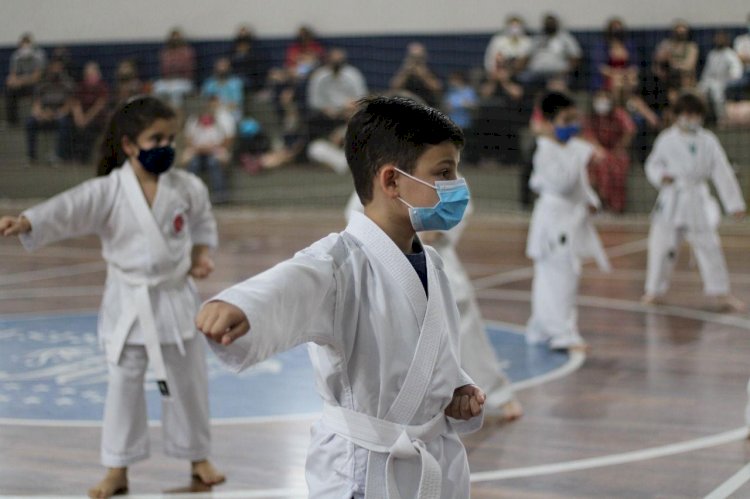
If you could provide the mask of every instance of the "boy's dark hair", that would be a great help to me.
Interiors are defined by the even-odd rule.
[[[678,97],[673,107],[673,112],[675,116],[685,113],[690,114],[696,114],[705,117],[707,113],[707,108],[703,99],[694,93],[689,92],[685,92]]]
[[[176,117],[175,111],[168,105],[155,97],[147,96],[134,96],[121,105],[113,112],[105,129],[100,148],[100,155],[97,165],[97,176],[108,175],[112,170],[121,166],[127,158],[122,148],[122,137],[125,136],[135,143],[139,134],[154,123],[158,119],[172,119]]]
[[[346,158],[353,175],[355,189],[362,203],[366,204],[372,200],[373,192],[373,179],[383,165],[391,163],[407,173],[412,173],[418,159],[429,146],[450,142],[460,149],[464,146],[464,136],[462,130],[453,121],[438,110],[403,97],[375,97],[361,100],[358,104],[358,109],[349,121],[345,141]]]
[[[575,106],[575,104],[571,97],[570,97],[564,93],[553,91],[545,95],[542,99],[540,105],[543,116],[546,120],[551,121],[563,110]]]

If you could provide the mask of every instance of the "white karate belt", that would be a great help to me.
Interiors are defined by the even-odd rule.
[[[388,499],[400,499],[395,479],[394,464],[396,459],[420,458],[421,471],[417,499],[437,499],[441,498],[442,482],[442,471],[439,463],[427,450],[425,444],[449,431],[449,422],[442,412],[423,425],[403,425],[380,419],[341,407],[325,404],[321,421],[334,432],[355,444],[370,451],[387,454],[385,483]],[[379,480],[372,480],[368,477],[365,495],[367,499],[381,496],[381,491],[375,489]]]
[[[191,263],[189,259],[183,259],[178,267],[171,272],[161,275],[146,277],[129,274],[122,271],[113,265],[108,265],[108,273],[117,280],[125,283],[131,288],[133,300],[123,300],[121,314],[114,334],[115,344],[114,362],[118,359],[126,341],[127,336],[133,324],[137,320],[141,328],[150,365],[154,372],[161,395],[165,398],[169,398],[171,394],[168,386],[166,369],[162,353],[159,334],[151,303],[149,290],[158,287],[182,287],[187,279]],[[183,343],[178,339],[177,345],[181,354],[185,355]]]

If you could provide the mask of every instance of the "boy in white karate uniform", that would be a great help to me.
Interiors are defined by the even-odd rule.
[[[685,93],[675,103],[676,124],[661,133],[655,142],[651,155],[647,159],[645,167],[648,180],[660,192],[653,212],[648,247],[647,277],[642,301],[646,304],[659,304],[668,289],[680,245],[686,239],[693,250],[704,285],[704,293],[721,309],[738,312],[746,307],[742,302],[730,294],[729,277],[717,230],[722,213],[708,186],[709,179],[716,189],[726,212],[738,220],[744,218],[746,206],[736,177],[721,145],[715,135],[701,126],[706,113],[705,103],[695,94]]]
[[[365,213],[354,213],[345,231],[327,236],[280,265],[224,291],[204,306],[196,319],[198,327],[212,340],[212,347],[223,361],[238,371],[299,343],[310,342],[310,355],[316,374],[318,391],[325,402],[322,419],[313,426],[306,471],[310,497],[469,498],[469,472],[466,454],[457,432],[479,428],[485,395],[460,368],[458,312],[437,252],[422,245],[415,231],[446,230],[459,223],[469,198],[465,182],[456,178],[463,137],[461,130],[442,113],[407,99],[379,97],[361,102],[346,131],[346,154]]]
[[[609,262],[588,214],[601,208],[600,201],[588,182],[588,166],[594,152],[593,146],[576,137],[580,130],[580,114],[571,98],[561,92],[551,92],[542,99],[541,105],[544,121],[533,159],[533,171],[529,185],[539,196],[534,208],[528,235],[526,255],[534,261],[534,274],[532,288],[531,316],[527,325],[527,342],[531,344],[544,343],[553,349],[585,350],[586,344],[578,332],[576,301],[581,270],[581,258],[594,257],[602,271],[609,271]]]
[[[466,227],[467,217],[472,213],[472,204],[469,203],[462,221],[448,231],[434,231],[421,233],[420,239],[434,248],[440,257],[459,311],[459,331],[461,358],[461,363],[466,371],[486,393],[485,412],[485,423],[490,418],[499,422],[513,421],[523,415],[522,407],[514,395],[511,382],[504,371],[485,330],[485,324],[481,314],[472,283],[457,254],[456,247]],[[348,222],[354,212],[363,212],[364,208],[356,192],[350,198],[344,211]]]

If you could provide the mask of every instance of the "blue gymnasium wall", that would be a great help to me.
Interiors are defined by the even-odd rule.
[[[326,47],[336,46],[345,48],[348,52],[350,61],[363,72],[371,89],[377,90],[387,88],[391,77],[399,67],[407,44],[413,41],[422,42],[428,47],[431,66],[443,80],[452,70],[467,70],[483,66],[484,51],[493,33],[479,34],[452,34],[439,35],[403,35],[320,38]],[[132,57],[137,58],[141,79],[154,80],[158,75],[158,54],[162,43],[99,43],[95,44],[67,44],[75,66],[80,67],[88,60],[99,61],[106,80],[112,81],[116,65],[121,59]],[[215,59],[230,52],[232,40],[221,41],[190,40],[197,53],[198,82],[202,82],[210,73]],[[631,30],[631,37],[635,43],[639,61],[650,62],[655,47],[670,31],[666,28],[657,30]],[[602,36],[602,31],[572,31],[584,51],[584,59],[575,84],[575,88],[589,88],[589,73],[588,56]],[[256,46],[269,68],[283,64],[285,48],[292,40],[287,38],[269,38],[256,40]],[[718,27],[693,29],[693,38],[700,46],[701,66],[712,45],[712,37]],[[1,47],[0,52],[0,73],[7,74],[8,62],[14,47]],[[746,28],[726,26],[732,37],[744,32]],[[49,55],[53,46],[42,45]]]

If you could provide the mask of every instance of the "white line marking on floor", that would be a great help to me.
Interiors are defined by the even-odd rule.
[[[704,497],[707,499],[725,499],[729,497],[741,487],[750,480],[750,464],[747,464],[731,477],[714,490]]]
[[[26,271],[0,276],[0,286],[5,286],[13,284],[24,283],[34,281],[66,277],[78,276],[83,274],[100,272],[106,270],[106,265],[101,261],[76,264],[69,264],[60,266],[50,267],[38,270]]]
[[[533,266],[527,266],[476,279],[471,282],[476,290],[481,290],[529,279],[533,277]],[[647,239],[639,239],[605,249],[608,256],[611,259],[641,252],[647,249]]]
[[[520,468],[513,468],[502,470],[472,473],[471,478],[472,483],[527,477],[575,471],[636,462],[698,450],[743,440],[748,437],[748,427],[742,427],[730,431],[686,441],[634,451],[591,458]]]

